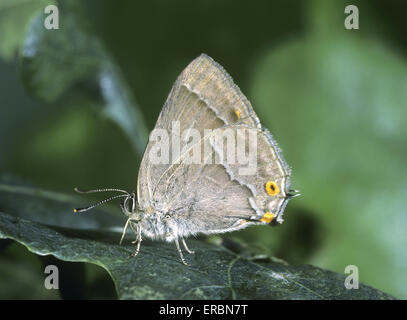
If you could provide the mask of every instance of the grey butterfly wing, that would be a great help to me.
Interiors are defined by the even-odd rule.
[[[179,235],[186,236],[199,233],[219,233],[236,230],[244,227],[244,224],[249,223],[246,219],[256,215],[247,199],[252,196],[250,190],[236,181],[230,179],[229,174],[221,166],[215,165],[201,165],[193,164],[187,166],[181,165],[175,174],[171,176],[167,185],[163,184],[159,186],[159,190],[160,200],[169,210]],[[183,188],[179,188],[181,184]]]
[[[223,68],[206,55],[201,55],[189,64],[177,79],[167,99],[156,123],[155,129],[161,128],[170,131],[173,121],[180,121],[180,133],[187,128],[198,128],[202,134],[203,128],[217,128],[227,123],[235,123],[237,116],[235,112],[239,110],[241,119],[249,116],[245,121],[252,126],[259,126],[259,121],[249,103]],[[150,142],[147,146],[139,171],[138,190],[138,201],[145,208],[150,202],[153,190],[162,174],[171,164],[152,165],[149,157],[153,146]]]
[[[161,211],[170,212],[174,220],[174,225],[182,229],[180,234],[184,236],[201,232],[206,233],[217,233],[237,230],[256,223],[270,223],[275,218],[277,222],[282,223],[282,214],[288,200],[285,189],[289,184],[289,174],[285,172],[277,153],[270,145],[268,133],[262,130],[250,128],[243,124],[235,124],[227,127],[237,136],[244,135],[249,130],[253,130],[257,143],[258,153],[256,157],[258,163],[250,171],[248,166],[237,162],[228,163],[226,154],[227,144],[218,146],[212,141],[212,152],[205,155],[213,159],[218,155],[224,153],[223,159],[216,164],[187,164],[183,163],[172,165],[162,176],[153,195],[159,203],[158,207]],[[271,181],[280,191],[273,195],[266,192],[266,184]],[[212,136],[216,136],[216,132],[224,133],[223,127],[213,131]],[[206,136],[202,140],[211,139]]]
[[[255,129],[258,133],[258,158],[260,166],[255,174],[242,176],[239,172],[240,165],[225,163],[212,164],[198,163],[186,163],[185,159],[192,148],[187,140],[178,142],[181,152],[173,154],[171,146],[171,162],[158,164],[151,162],[150,155],[154,144],[151,140],[146,149],[139,172],[138,191],[138,198],[141,209],[147,212],[159,210],[172,213],[181,225],[187,222],[197,227],[199,232],[211,230],[233,230],[242,226],[254,218],[260,218],[270,208],[278,213],[285,206],[284,193],[289,187],[289,171],[276,144],[269,133],[262,128],[259,120],[250,104],[223,68],[206,55],[201,55],[187,66],[175,83],[159,117],[155,127],[171,131],[174,121],[179,121],[179,132],[198,132],[203,145],[211,140],[205,130],[211,129],[218,130],[227,127],[236,132],[241,129]],[[278,197],[272,197],[266,193],[265,185],[272,178],[282,192]],[[213,149],[209,156],[219,155],[222,151]]]

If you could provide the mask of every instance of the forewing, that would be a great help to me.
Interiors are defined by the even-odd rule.
[[[203,54],[191,62],[180,75],[174,85],[166,101],[157,121],[155,129],[161,128],[171,132],[173,121],[179,121],[181,132],[189,128],[197,128],[203,137],[203,130],[217,128],[227,124],[233,123],[240,119],[251,126],[259,127],[259,121],[249,102],[223,68],[208,56]],[[163,173],[169,168],[171,164],[152,164],[149,157],[152,144],[148,143],[146,150],[140,166],[138,182],[138,200],[142,208],[147,208],[152,200],[152,193]],[[181,141],[180,150],[187,144]]]

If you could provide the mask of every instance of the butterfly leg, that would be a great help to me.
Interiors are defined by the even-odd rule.
[[[137,227],[137,240],[136,251],[130,255],[133,257],[137,256],[140,250],[140,248],[142,240],[141,232],[141,228],[138,224]]]
[[[130,217],[126,222],[124,227],[123,230],[121,238],[119,244],[121,245],[123,240],[126,233],[126,231],[128,227],[130,221]]]
[[[181,238],[182,242],[185,249],[189,254],[193,254],[196,252],[194,251],[189,249],[186,243],[184,238],[182,236]]]
[[[189,265],[184,258],[183,253],[182,253],[178,239],[179,238],[175,238],[175,243],[181,259],[184,265],[189,266]]]
[[[135,244],[138,242],[139,238],[138,230],[139,228],[136,224],[136,227],[133,227],[135,226],[131,223],[130,222],[130,226],[132,230],[136,237],[136,240],[135,240],[130,243]]]

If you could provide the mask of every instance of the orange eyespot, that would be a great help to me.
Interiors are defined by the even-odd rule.
[[[260,220],[262,222],[268,223],[268,224],[272,222],[275,217],[275,215],[274,214],[270,212],[266,212]]]
[[[268,194],[273,196],[279,193],[280,191],[276,183],[272,181],[268,181],[266,184],[265,189],[266,187],[266,191]]]
[[[241,114],[240,110],[236,109],[235,108],[234,112],[238,120],[241,118]]]

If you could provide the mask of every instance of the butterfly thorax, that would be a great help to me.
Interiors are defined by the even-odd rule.
[[[123,212],[128,218],[130,225],[135,228],[139,228],[142,230],[142,234],[147,237],[153,239],[161,239],[169,241],[173,241],[175,237],[175,231],[172,225],[170,215],[166,212],[150,206],[146,208],[141,208],[138,203],[135,193],[132,193],[122,202],[121,207]]]

